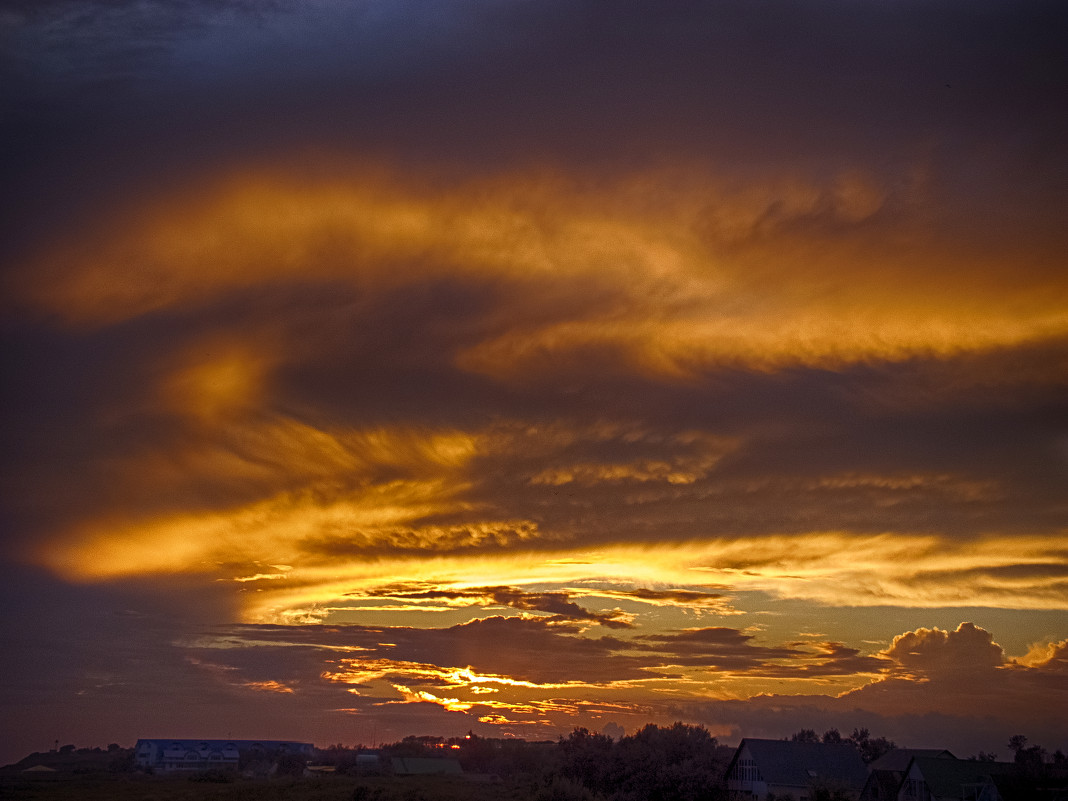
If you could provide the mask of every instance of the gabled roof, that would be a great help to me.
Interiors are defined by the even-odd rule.
[[[855,748],[851,744],[802,743],[793,741],[753,739],[745,738],[740,744],[731,765],[736,761],[743,748],[748,748],[764,781],[770,784],[804,787],[816,781],[825,780],[841,783],[860,790],[867,780],[867,769]]]
[[[926,758],[943,758],[956,759],[952,753],[944,749],[893,749],[871,763],[869,767],[874,770],[906,771],[912,759],[917,757]]]
[[[960,798],[962,786],[984,783],[987,777],[1014,772],[1017,767],[1012,763],[990,762],[922,757],[912,759],[910,766],[915,765],[919,770],[932,795],[936,797],[945,797]]]
[[[869,765],[870,775],[861,794],[861,801],[868,801],[875,798],[884,799],[895,798],[913,759],[917,757],[947,759],[956,759],[952,753],[944,749],[895,749],[888,752]]]
[[[868,801],[872,799],[891,799],[896,797],[904,776],[904,771],[875,769],[871,771],[860,797],[860,801]]]

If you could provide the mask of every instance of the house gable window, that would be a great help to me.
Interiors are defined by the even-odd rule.
[[[923,799],[927,797],[925,793],[926,787],[925,782],[921,779],[910,778],[905,782],[904,793],[904,797],[908,799]]]
[[[738,760],[732,772],[732,778],[743,783],[751,783],[762,780],[754,759],[749,758],[743,758]]]

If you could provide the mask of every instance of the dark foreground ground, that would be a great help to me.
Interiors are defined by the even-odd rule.
[[[20,778],[0,778],[0,799],[26,801],[409,801],[522,801],[540,796],[539,789],[533,784],[510,781],[492,783],[451,776],[381,777],[326,776],[306,779],[276,779],[264,780],[240,779],[227,783],[195,782],[186,777],[135,776],[78,778],[55,780],[28,780]]]

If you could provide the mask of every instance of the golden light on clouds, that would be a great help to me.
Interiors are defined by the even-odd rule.
[[[458,508],[438,484],[405,482],[377,488],[361,496],[325,503],[313,498],[280,498],[240,510],[116,527],[100,525],[40,551],[39,560],[66,575],[87,580],[166,573],[226,574],[229,564],[244,572],[245,565],[281,559],[293,567],[282,574],[253,575],[258,592],[242,597],[248,620],[287,620],[362,591],[406,581],[414,573],[441,586],[460,589],[492,583],[519,586],[567,584],[590,578],[628,582],[641,587],[727,586],[735,590],[762,590],[777,596],[837,605],[962,606],[993,604],[1015,608],[1060,608],[1068,590],[1058,576],[1010,572],[1024,565],[1066,565],[1060,536],[988,537],[962,542],[929,535],[865,535],[835,532],[696,541],[584,547],[578,542],[563,546],[542,539],[534,522],[484,521],[450,529],[434,526],[397,527],[416,518]],[[482,550],[485,545],[509,545],[504,553]]]
[[[791,364],[827,365],[995,349],[1064,336],[1068,331],[1064,288],[1018,281],[994,259],[976,255],[971,265],[914,240],[899,253],[870,251],[863,242],[889,191],[864,171],[848,170],[826,181],[796,177],[738,189],[695,168],[619,179],[613,184],[585,186],[549,173],[526,172],[443,187],[427,179],[370,168],[353,171],[347,180],[293,182],[284,172],[238,175],[191,194],[162,199],[155,207],[118,216],[95,232],[41,255],[24,274],[21,296],[75,324],[101,325],[166,309],[191,309],[230,293],[297,280],[335,282],[374,293],[438,278],[463,282],[510,281],[525,289],[510,298],[510,312],[479,341],[467,344],[454,357],[463,369],[515,378],[549,358],[587,347],[610,347],[652,374],[677,375],[723,362],[772,369]],[[257,379],[227,354],[188,370],[175,389],[205,414],[236,401]],[[798,235],[794,221],[826,221],[831,233]],[[970,281],[946,283],[941,277],[947,268]],[[601,299],[596,305],[580,299],[591,291]],[[928,259],[940,259],[941,271],[931,271]]]
[[[286,694],[294,694],[294,689],[274,680],[267,680],[265,681],[255,681],[245,682],[244,686],[256,691]]]
[[[869,536],[840,533],[815,534],[631,546],[525,552],[518,550],[499,556],[422,556],[418,563],[419,576],[447,587],[483,585],[489,575],[495,583],[522,586],[571,583],[583,579],[619,580],[646,587],[727,586],[735,590],[762,590],[779,597],[802,599],[834,605],[859,606],[893,605],[923,607],[996,605],[1014,608],[1055,609],[1063,605],[1068,588],[1056,577],[998,577],[999,569],[1019,565],[1066,564],[1057,537],[1003,539],[994,537],[967,544],[929,536]],[[383,560],[372,565],[362,564],[331,568],[311,567],[295,572],[290,583],[274,582],[255,596],[247,610],[252,618],[271,617],[289,606],[305,607],[363,589],[388,584],[409,577],[415,565],[405,560]],[[334,577],[340,570],[345,576],[339,580]]]
[[[201,343],[194,349],[182,356],[178,365],[165,380],[161,389],[163,405],[181,414],[187,414],[206,423],[225,423],[243,413],[261,407],[265,380],[270,369],[270,361],[263,347],[253,349],[238,342],[210,341]]]
[[[459,505],[439,482],[397,481],[326,501],[313,492],[286,494],[228,512],[184,513],[162,519],[137,522],[103,521],[72,533],[65,543],[54,543],[41,550],[42,562],[72,577],[100,578],[151,573],[214,572],[222,564],[257,562],[270,553],[266,560],[298,564],[302,543],[337,541],[353,550],[380,547],[422,547],[433,543],[418,530],[399,527],[420,517],[457,509]]]

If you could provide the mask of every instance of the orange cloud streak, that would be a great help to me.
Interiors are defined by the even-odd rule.
[[[342,282],[371,292],[437,278],[467,281],[508,279],[534,291],[514,292],[512,322],[456,353],[463,369],[512,378],[538,367],[546,356],[591,346],[616,348],[638,368],[654,374],[677,376],[719,362],[771,369],[790,364],[827,365],[1001,348],[1068,334],[1065,283],[1022,279],[998,262],[962,250],[951,254],[928,244],[929,253],[871,249],[861,226],[877,215],[889,190],[861,171],[847,171],[828,181],[789,176],[740,189],[694,169],[620,178],[611,186],[589,187],[546,173],[529,172],[458,184],[444,190],[416,177],[365,167],[341,179],[296,182],[282,171],[241,173],[191,194],[168,197],[147,210],[118,212],[94,231],[41,255],[23,271],[18,295],[74,324],[103,325],[164,309],[189,308],[231,292],[294,280]],[[591,287],[610,289],[611,302],[559,312],[546,288]],[[967,272],[968,283],[944,281],[945,274]],[[832,225],[833,236],[819,234],[820,224]],[[800,235],[805,222],[819,223]]]

